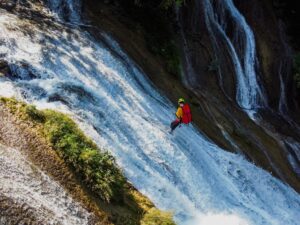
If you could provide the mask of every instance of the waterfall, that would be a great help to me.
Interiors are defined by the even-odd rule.
[[[57,17],[66,21],[76,23],[80,22],[81,18],[81,0],[46,0],[46,3],[51,11],[55,14],[57,15]]]
[[[0,15],[0,37],[0,60],[8,61],[12,72],[5,77],[0,77],[0,93],[18,98],[36,105],[40,108],[51,108],[68,113],[76,120],[85,133],[91,137],[99,147],[109,150],[116,158],[117,162],[133,185],[152,200],[157,207],[174,212],[175,220],[179,225],[204,224],[253,224],[257,225],[268,224],[278,224],[295,225],[299,222],[300,196],[294,190],[269,174],[238,155],[224,151],[201,135],[194,126],[178,128],[172,136],[168,132],[175,108],[165,97],[160,94],[137,66],[122,50],[114,40],[103,33],[105,44],[79,28],[56,24],[53,26],[36,21],[24,19],[1,10]]]
[[[279,111],[283,116],[288,114],[288,109],[286,96],[286,92],[285,88],[286,90],[285,84],[282,77],[281,69],[282,65],[280,65],[280,72],[279,76],[280,80],[280,94],[279,105],[278,109]]]
[[[205,16],[205,21],[211,37],[215,51],[215,56],[218,60],[218,55],[219,49],[222,49],[222,45],[224,45],[227,53],[231,59],[233,66],[234,64],[236,83],[236,101],[241,108],[248,110],[255,110],[260,107],[266,106],[267,102],[264,93],[263,89],[259,82],[259,75],[257,72],[257,63],[255,39],[253,32],[247,23],[245,19],[234,5],[232,0],[204,0],[203,4]],[[222,84],[222,79],[226,79],[221,70],[219,78]]]

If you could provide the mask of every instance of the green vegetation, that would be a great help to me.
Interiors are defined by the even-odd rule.
[[[45,136],[50,142],[61,158],[62,158],[79,174],[80,174],[86,184],[92,191],[94,193],[104,201],[107,202],[113,201],[122,202],[124,198],[126,180],[121,171],[116,165],[114,158],[106,151],[100,150],[97,147],[89,138],[87,138],[74,122],[67,115],[51,110],[45,110],[43,111],[37,110],[35,106],[31,105],[22,104],[21,108],[17,100],[11,99],[1,98],[1,102],[6,102],[10,109],[14,112],[19,111],[20,115],[22,115],[23,119],[29,119],[37,123],[43,123],[43,132]]]
[[[25,108],[26,112],[27,115],[32,119],[39,122],[45,122],[46,118],[43,112],[37,110],[35,106],[31,105],[27,105]]]
[[[148,35],[147,37],[146,35],[147,46],[150,51],[156,55],[159,55],[165,59],[166,63],[166,71],[175,76],[179,76],[180,72],[180,60],[178,51],[174,40],[168,41],[162,41],[160,44],[160,37],[157,35]]]
[[[112,201],[123,201],[125,187],[124,186],[126,181],[119,168],[115,166],[116,164],[113,157],[106,151],[99,151],[94,143],[84,135],[70,118],[63,114],[50,110],[40,111],[36,110],[36,113],[32,113],[28,114],[31,118],[40,122],[40,117],[34,116],[43,113],[45,118],[44,129],[45,135],[52,144],[54,148],[66,162],[82,175],[84,180],[88,186],[95,193],[103,200],[108,202]]]
[[[144,37],[146,42],[147,47],[151,53],[162,58],[165,63],[166,71],[176,77],[179,77],[181,72],[180,61],[180,56],[179,51],[176,44],[176,36],[175,34],[176,26],[174,11],[169,7],[175,4],[179,5],[184,1],[180,0],[138,0],[140,1],[132,0],[124,0],[120,1],[121,7],[127,17],[131,18],[135,22],[132,29],[137,30],[140,32],[144,33]]]
[[[175,225],[175,224],[172,220],[172,213],[162,212],[154,208],[151,208],[148,213],[144,216],[141,222],[141,225]]]
[[[102,206],[111,215],[111,221],[115,224],[120,225],[125,223],[129,225],[143,224],[144,225],[173,225],[172,216],[170,213],[161,212],[155,208],[149,200],[138,192],[128,183],[123,175],[121,170],[117,167],[114,159],[107,151],[99,150],[94,142],[85,136],[72,119],[65,114],[51,110],[38,110],[35,106],[26,104],[13,99],[0,97],[0,103],[4,104],[12,113],[22,120],[27,121],[31,121],[39,132],[45,137],[56,151],[59,156],[69,165],[82,180],[91,193],[103,201]]]
[[[162,0],[161,5],[164,9],[167,9],[174,5],[179,6],[181,6],[184,2],[184,0]]]
[[[294,79],[296,83],[297,88],[300,89],[300,53],[297,53],[294,58]]]

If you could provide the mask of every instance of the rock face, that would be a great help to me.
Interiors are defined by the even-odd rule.
[[[241,157],[222,151],[210,142],[216,143],[229,151],[238,152],[254,163],[272,173],[300,192],[299,127],[286,113],[293,107],[286,100],[288,77],[283,74],[291,67],[288,48],[272,49],[272,45],[263,44],[270,38],[257,28],[253,16],[265,16],[263,12],[253,12],[251,7],[242,2],[222,1],[190,1],[182,10],[180,14],[182,29],[177,38],[182,47],[183,65],[183,83],[166,72],[166,65],[163,58],[152,54],[147,48],[146,39],[148,34],[137,28],[139,23],[120,13],[119,6],[115,4],[105,7],[104,3],[91,0],[85,2],[85,17],[89,23],[86,30],[66,31],[66,36],[60,34],[66,29],[52,29],[47,24],[51,17],[41,21],[36,19],[41,16],[37,9],[21,10],[26,6],[26,1],[10,6],[2,6],[16,13],[20,18],[25,17],[30,20],[30,25],[41,31],[40,35],[33,35],[21,25],[19,30],[31,40],[49,33],[48,46],[40,39],[46,59],[66,59],[61,62],[56,61],[40,64],[38,68],[49,68],[52,75],[44,79],[24,62],[35,63],[25,58],[18,63],[1,62],[0,70],[4,76],[0,80],[13,81],[19,86],[25,84],[32,89],[20,89],[37,99],[43,99],[43,102],[59,102],[80,112],[93,125],[93,130],[101,132],[108,137],[131,133],[134,138],[127,136],[119,136],[124,142],[115,148],[122,159],[140,152],[141,158],[130,158],[122,164],[130,166],[137,162],[149,161],[147,145],[156,147],[150,151],[154,159],[153,171],[135,177],[138,182],[150,186],[153,196],[160,196],[160,188],[151,184],[161,180],[151,175],[160,172],[172,179],[169,186],[175,186],[185,189],[184,183],[189,185],[188,193],[196,193],[196,197],[190,194],[187,198],[194,199],[203,194],[198,192],[202,187],[217,194],[224,189],[225,180],[217,178],[230,176],[228,183],[237,185],[229,185],[225,201],[232,196],[233,210],[238,205],[245,205],[239,199],[246,200],[246,207],[257,215],[247,204],[247,200],[258,194],[253,200],[254,205],[272,189],[283,191],[269,182],[261,183],[252,181],[260,180],[261,176],[255,177],[256,170],[243,169],[243,163],[235,164],[239,160],[256,169]],[[25,163],[21,155],[18,159],[18,148],[43,171],[49,171],[53,178],[72,194],[73,198],[81,202],[89,198],[88,193],[84,193],[81,201],[81,188],[76,179],[52,152],[50,146],[42,146],[31,132],[25,132],[18,120],[14,118],[0,104],[0,125],[0,142],[4,144],[0,151],[12,175],[20,174],[28,181],[27,186],[42,186],[38,181],[32,184],[28,178],[31,173],[41,174],[40,170],[31,171],[31,163]],[[193,134],[198,135],[194,128],[185,127],[180,131],[182,135],[173,139],[160,135],[156,138],[158,143],[149,142],[149,134],[162,132],[158,129],[151,132],[146,127],[154,128],[152,120],[154,114],[144,114],[159,105],[155,112],[162,112],[167,109],[165,120],[158,120],[159,126],[168,121],[173,109],[164,103],[169,101],[153,91],[148,79],[141,78],[133,71],[139,71],[114,42],[110,42],[108,37],[102,34],[103,30],[113,35],[132,58],[143,69],[162,92],[175,102],[178,97],[184,97],[191,103],[196,125],[209,138],[193,139]],[[116,60],[120,72],[103,74],[96,68],[104,51],[92,52],[100,46],[93,43],[95,38],[102,39],[105,50],[114,56],[105,58],[108,62],[114,62],[114,57],[122,60]],[[2,208],[6,212],[9,204],[16,204],[15,219],[19,220],[18,214],[29,211],[28,221],[40,221],[30,204],[21,206],[5,195],[10,192],[8,186],[4,195],[0,195],[0,199],[6,203]],[[140,125],[131,127],[132,108],[137,108],[146,95],[151,101],[144,101],[146,110],[134,111],[142,118],[135,123]],[[130,103],[128,113],[105,119],[106,114],[114,115],[119,109],[107,110],[114,105],[119,107],[119,103]],[[67,10],[65,21],[78,28],[76,18],[71,8],[58,11],[63,13]],[[107,213],[101,208],[100,216],[106,224],[118,217],[113,212]],[[297,202],[288,205],[290,198],[279,198],[286,208],[294,209],[297,220]],[[188,140],[175,151],[167,147],[183,139]],[[137,174],[146,165],[142,163],[131,169],[128,174]],[[135,91],[140,87],[151,90],[134,98]],[[128,118],[128,122],[115,127],[116,118]],[[275,18],[269,24],[273,32],[279,32]],[[273,204],[272,191],[267,205],[262,204],[262,210]],[[285,50],[283,59],[278,60],[273,54],[279,54],[281,50]],[[272,80],[271,68],[280,69],[276,77]],[[212,178],[206,186],[202,179],[208,175]],[[127,216],[116,219],[119,224],[127,224],[124,220]],[[58,52],[50,53],[56,46],[65,47]],[[42,80],[37,90],[32,84],[37,80]],[[126,85],[135,76],[137,85]],[[252,111],[257,111],[259,116],[254,121]],[[208,168],[214,163],[212,170],[205,170],[202,176],[202,168]],[[67,73],[62,73],[65,65],[70,66]],[[283,34],[278,45],[283,45],[285,38]],[[114,127],[115,135],[111,135],[108,128]],[[51,70],[58,65],[62,65],[62,70]],[[103,70],[108,71],[115,67],[99,67]],[[213,154],[213,152],[229,156],[224,158]],[[6,37],[0,35],[4,42],[11,43]],[[180,162],[188,162],[186,167],[180,167]],[[55,26],[66,26],[58,20]],[[277,88],[278,93],[273,96],[271,92]],[[22,167],[11,162],[14,158]],[[101,94],[102,86],[109,88]],[[103,93],[110,93],[115,89],[110,97]],[[7,151],[15,152],[15,156],[7,153]],[[160,160],[168,158],[168,164]],[[93,87],[89,86],[91,82],[98,85]],[[43,91],[45,87],[50,88],[49,92]],[[106,105],[111,107],[103,108],[97,106]],[[171,154],[166,157],[166,148]],[[65,1],[58,1],[64,7]],[[101,204],[103,208],[112,208],[105,205]],[[8,216],[4,223],[11,221]],[[116,141],[112,137],[111,146]],[[171,196],[179,196],[175,191]],[[236,196],[235,190],[242,194]],[[41,198],[47,194],[42,191]],[[125,65],[124,71],[119,65]],[[166,144],[159,141],[171,141]],[[80,109],[87,109],[86,114]],[[87,31],[91,33],[82,37]],[[20,199],[27,198],[21,194]],[[31,20],[39,24],[35,26]],[[109,78],[112,82],[105,83]],[[191,180],[181,179],[187,177]],[[163,191],[167,194],[173,192]]]
[[[192,0],[183,6],[179,13],[181,32],[178,36],[181,48],[184,73],[182,83],[171,76],[167,73],[162,59],[150,53],[145,43],[147,33],[137,32],[135,28],[139,21],[132,21],[130,17],[122,12],[119,7],[112,4],[105,4],[91,0],[86,2],[84,9],[84,15],[95,26],[111,34],[146,73],[160,90],[175,102],[180,95],[186,98],[191,102],[194,118],[194,122],[211,140],[227,150],[240,152],[251,161],[264,168],[291,185],[299,192],[300,186],[298,169],[300,164],[295,143],[300,142],[298,131],[281,115],[289,111],[292,116],[296,114],[292,111],[297,108],[292,101],[286,101],[287,97],[292,95],[291,80],[291,52],[287,44],[283,25],[277,22],[271,3],[267,1],[251,1],[251,4],[243,1],[234,1],[236,8],[244,18],[254,34],[256,57],[253,61],[257,80],[265,99],[265,104],[259,104],[258,110],[262,119],[258,122],[253,122],[236,101],[237,87],[236,66],[228,52],[228,43],[221,41],[222,33],[220,33],[214,37],[220,41],[214,41],[206,24],[205,11],[205,1]],[[236,24],[230,21],[230,17],[225,13],[221,16],[227,19],[226,33],[235,45],[237,54],[243,61],[243,49],[246,38],[240,31],[241,37],[234,37],[238,30]],[[218,8],[218,1],[212,1],[214,9],[222,12],[221,8]],[[97,31],[93,30],[92,33],[97,35]],[[239,42],[235,42],[235,38],[239,38]],[[270,30],[266,33],[266,27]]]
[[[183,7],[180,14],[184,43],[183,48],[185,48],[186,59],[185,62],[185,68],[192,68],[192,71],[186,71],[187,80],[194,81],[189,83],[188,86],[192,85],[195,86],[209,87],[209,89],[216,89],[223,92],[230,100],[234,100],[236,95],[235,86],[234,68],[232,62],[226,52],[226,43],[219,43],[218,53],[223,54],[222,57],[216,56],[215,47],[211,38],[209,29],[205,21],[205,1],[192,1]],[[222,73],[225,79],[219,79]]]
[[[258,55],[261,67],[262,76],[266,89],[270,107],[283,113],[287,113],[288,110],[296,107],[291,98],[287,98],[285,103],[284,96],[293,97],[293,93],[292,70],[293,57],[292,56],[292,50],[288,43],[288,40],[286,36],[286,26],[282,22],[277,20],[271,1],[253,1],[249,2],[240,1],[236,1],[237,6],[246,18],[256,35],[256,39],[258,50]]]
[[[0,76],[7,76],[5,75],[10,74],[10,69],[7,62],[3,60],[0,60]]]
[[[297,48],[298,44],[295,40],[297,36],[297,32],[290,30],[298,28],[293,23],[292,19],[282,21],[284,12],[294,14],[293,19],[297,16],[297,8],[291,9],[291,4],[268,0],[260,1],[243,1],[235,0],[234,4],[243,16],[255,35],[257,64],[256,70],[259,81],[267,100],[267,106],[282,114],[288,114],[293,117],[298,114],[299,104],[292,72],[293,58],[293,50],[290,45]],[[217,42],[218,49],[214,51],[213,46],[214,40],[209,36],[209,32],[206,22],[204,5],[206,5],[205,1],[192,1],[182,9],[181,14],[182,24],[187,52],[191,67],[193,68],[197,75],[185,75],[197,77],[196,79],[201,79],[200,83],[205,84],[214,78],[218,80],[211,84],[220,87],[228,99],[235,99],[236,93],[236,83],[237,81],[233,64],[229,57],[228,50],[226,52],[226,43],[222,43],[222,38],[215,37]],[[225,21],[225,31],[230,39],[239,32],[235,27],[233,19]],[[214,75],[208,75],[208,69],[215,64],[216,60],[219,67],[219,71],[215,71]],[[217,13],[219,1],[212,1]],[[245,42],[240,42],[240,47],[245,47]],[[219,21],[223,15],[219,15]],[[278,14],[282,16],[279,19]],[[293,119],[299,120],[298,117]]]
[[[0,197],[1,201],[0,208],[1,214],[0,224],[50,224],[55,223],[84,224],[89,222],[92,224],[110,224],[106,218],[102,220],[105,216],[89,199],[88,195],[83,192],[74,175],[43,138],[39,136],[31,123],[22,121],[14,116],[1,101],[0,106],[0,151],[1,171],[0,175],[1,181],[1,190]],[[61,218],[58,218],[56,210],[61,211]],[[71,210],[73,215],[69,217]],[[93,212],[88,214],[87,210]],[[94,212],[97,217],[95,219]],[[99,223],[94,221],[101,221]]]
[[[267,158],[268,163],[264,164],[263,160],[257,160],[253,153],[237,140],[232,133],[228,132],[234,142],[251,158],[266,168],[268,164],[279,173],[281,178],[291,176],[284,168],[279,168],[277,163],[282,164],[291,154],[286,146],[279,143],[289,138],[299,140],[299,133],[293,131],[298,130],[297,125],[291,123],[291,118],[296,119],[298,106],[296,102],[295,86],[292,80],[292,50],[288,43],[285,26],[276,16],[271,1],[241,1],[237,0],[233,2],[238,12],[228,10],[230,1],[211,1],[211,6],[214,11],[214,15],[209,15],[207,6],[208,2],[195,0],[184,6],[180,13],[182,28],[182,42],[185,49],[185,78],[193,82],[186,82],[187,87],[195,93],[199,95],[206,92],[230,102],[225,105],[220,104],[216,106],[225,116],[227,110],[239,104],[241,110],[232,111],[224,120],[241,133],[245,134],[242,127],[248,127],[249,119],[240,115],[243,108],[239,101],[238,91],[240,84],[236,65],[238,61],[232,55],[232,49],[234,49],[239,59],[245,62],[246,52],[250,45],[247,41],[247,32],[241,32],[242,26],[235,21],[235,17],[240,17],[240,22],[244,19],[254,34],[255,40],[255,62],[255,71],[257,82],[264,100],[264,104],[256,103],[258,107],[263,120],[257,123],[258,127],[254,126],[248,130],[252,137],[245,136],[241,138],[255,144],[263,135],[256,130],[260,127],[264,129],[265,136],[255,148],[260,149]],[[277,142],[277,147],[270,147],[266,140],[271,138]],[[281,154],[281,159],[276,163],[268,157],[272,156],[277,157]],[[274,155],[272,151],[277,148],[279,152]],[[242,69],[247,72],[245,65],[241,64]],[[296,157],[298,167],[300,159]]]

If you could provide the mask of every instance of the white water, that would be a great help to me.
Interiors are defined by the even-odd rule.
[[[1,55],[10,62],[21,62],[30,64],[29,69],[37,78],[22,70],[16,70],[17,76],[13,79],[0,78],[1,94],[4,88],[14,87],[8,91],[13,95],[42,107],[49,107],[68,112],[74,116],[86,133],[92,137],[98,145],[111,151],[129,179],[140,191],[148,196],[160,208],[173,211],[177,224],[196,225],[224,225],[253,224],[251,225],[274,224],[294,225],[299,224],[300,196],[295,191],[259,168],[256,167],[237,155],[224,151],[208,141],[192,126],[183,126],[175,131],[173,136],[168,133],[169,125],[175,109],[166,98],[160,95],[135,65],[121,50],[113,40],[106,38],[106,42],[110,44],[109,49],[103,44],[96,41],[83,31],[74,29],[67,30],[60,26],[43,28],[36,25],[24,26],[27,22],[0,10],[0,30],[8,33],[0,32]],[[30,54],[25,52],[30,49]]]
[[[67,225],[76,224],[88,224],[88,218],[90,214],[77,203],[73,201],[59,184],[53,181],[45,174],[28,161],[18,150],[6,147],[0,144],[0,185],[1,195],[11,199],[19,206],[29,205],[34,211],[35,217],[43,224],[63,224]]]
[[[288,110],[286,94],[285,86],[282,76],[282,74],[279,75],[280,81],[280,94],[279,105],[278,109],[279,111],[282,115],[286,115],[288,114]]]
[[[236,97],[237,103],[251,114],[251,110],[255,111],[258,107],[266,106],[266,100],[258,80],[258,76],[256,73],[256,48],[254,34],[243,16],[234,5],[233,0],[215,0],[216,6],[213,6],[211,0],[203,0],[204,7],[205,21],[217,53],[221,43],[223,43],[227,46],[227,50],[235,69],[235,74],[237,82],[237,92]],[[227,29],[232,29],[233,37],[229,36],[228,32],[231,32]],[[229,79],[221,75],[219,79]],[[231,28],[227,27],[232,26]]]
[[[293,138],[286,138],[285,143],[289,146],[289,150],[288,159],[293,169],[298,176],[299,178],[300,176],[300,144],[292,139]]]
[[[59,19],[66,20],[69,22],[76,23],[80,22],[81,18],[80,13],[81,4],[81,0],[45,0],[48,6],[52,13],[54,13]]]

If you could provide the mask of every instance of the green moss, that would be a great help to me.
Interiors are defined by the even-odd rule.
[[[113,201],[122,202],[124,197],[124,186],[126,181],[120,170],[116,165],[114,158],[106,151],[101,150],[99,151],[94,143],[84,135],[82,131],[78,127],[67,115],[50,110],[43,111],[38,111],[38,113],[30,113],[29,115],[34,121],[41,122],[40,118],[42,113],[45,119],[44,124],[44,132],[49,141],[51,142],[54,148],[68,164],[76,169],[80,173],[88,187],[102,199],[107,202]]]
[[[0,101],[6,105],[6,107],[8,107],[9,108],[11,112],[15,113],[18,108],[17,106],[18,102],[14,99],[12,98],[8,98],[0,97]]]
[[[150,211],[153,207],[152,203],[128,184],[120,169],[116,165],[114,158],[106,151],[98,149],[96,145],[91,139],[87,138],[77,125],[68,115],[51,110],[39,110],[34,106],[25,104],[14,99],[0,97],[0,102],[6,106],[10,111],[24,121],[30,120],[34,124],[40,128],[43,135],[51,144],[58,154],[76,173],[81,178],[83,182],[95,196],[100,198],[106,204],[105,208],[110,208],[114,224],[124,224],[125,219],[127,224],[140,224],[141,219],[146,217],[146,221],[151,221],[151,215],[158,214],[154,217],[158,220],[162,219],[161,223],[155,223],[164,225],[173,224],[171,214],[159,213],[159,210],[154,211]],[[146,225],[150,225],[154,223],[143,223]],[[169,222],[165,223],[167,217]]]
[[[78,127],[73,120],[66,115],[52,110],[45,110],[43,111],[37,110],[35,106],[31,105],[27,105],[19,102],[14,99],[5,98],[1,98],[1,102],[5,103],[12,113],[16,113],[23,119],[29,119],[36,123],[39,123],[43,125],[43,133],[60,156],[67,162],[69,166],[73,167],[82,178],[88,187],[98,196],[104,201],[109,202],[111,201],[122,202],[124,197],[126,188],[125,187],[126,180],[121,171],[116,165],[114,158],[106,151],[98,149],[96,145],[88,138],[83,133]]]
[[[141,222],[141,225],[175,225],[175,224],[172,220],[172,214],[167,212],[162,212],[154,208],[153,208],[148,211],[148,212],[143,218]]]
[[[45,122],[45,118],[46,119],[43,112],[37,110],[36,107],[32,105],[27,105],[25,109],[28,116],[33,119],[39,122]]]

